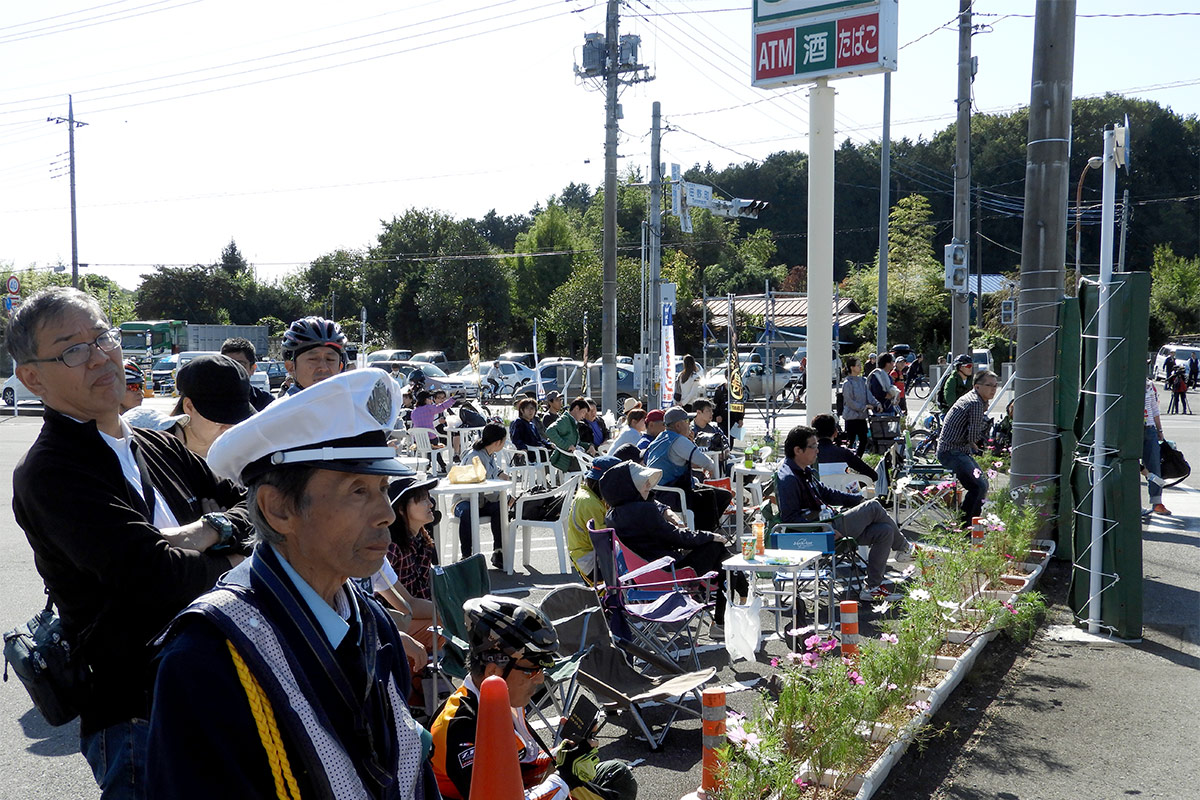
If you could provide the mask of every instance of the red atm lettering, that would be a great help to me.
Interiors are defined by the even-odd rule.
[[[795,58],[795,48],[794,29],[786,29],[778,31],[756,35],[756,59],[755,76],[756,80],[790,75],[794,74]]]

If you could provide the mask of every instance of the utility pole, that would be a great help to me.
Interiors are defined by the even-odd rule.
[[[973,65],[971,55],[971,0],[960,0],[957,115],[953,233],[953,244],[962,245],[965,253],[970,237],[970,144],[971,86],[973,75]],[[969,290],[951,292],[951,355],[969,354]]]
[[[617,106],[619,78],[620,44],[618,36],[619,22],[619,0],[608,0],[606,23],[607,68],[606,75],[606,124],[604,193],[602,327],[602,410],[614,410],[616,406],[616,341],[617,263],[616,244],[618,110]]]
[[[976,281],[976,318],[978,326],[983,327],[982,308],[982,277],[983,271],[982,267],[981,204],[981,191],[977,188],[975,194],[975,259]]]
[[[616,410],[617,275],[616,234],[618,121],[619,117],[618,94],[622,74],[634,74],[626,83],[653,79],[636,73],[648,71],[646,67],[637,63],[637,50],[641,39],[636,36],[619,37],[619,0],[607,0],[606,35],[586,34],[582,54],[583,67],[575,66],[576,74],[582,78],[602,78],[605,91],[605,154],[603,230],[602,355],[602,410]]]
[[[48,117],[47,122],[64,123],[68,124],[69,154],[70,214],[71,226],[72,274],[72,286],[77,288],[79,267],[77,235],[77,218],[75,166],[74,131],[77,126],[83,126],[88,123],[76,121],[73,114],[73,97],[68,95],[68,114],[67,118],[57,117]]]
[[[1054,401],[1058,383],[1054,370],[1058,330],[1058,305],[1064,290],[1073,77],[1076,0],[1037,0],[1036,5],[1026,172],[1026,180],[1019,295],[1017,307],[1017,364],[1011,476],[1014,487],[1053,482],[1060,471]]]
[[[891,71],[885,71],[883,75],[884,83],[883,110],[883,122],[881,138],[881,166],[879,228],[879,256],[877,314],[877,353],[886,352],[888,347],[887,327],[888,323],[888,258],[890,206],[890,139]]]
[[[662,368],[670,368],[670,365],[659,366],[662,343],[661,251],[661,206],[662,167],[661,160],[661,104],[655,100],[652,108],[649,244],[650,322],[650,336],[649,369],[651,377],[651,390],[648,399],[651,409],[660,408],[660,392],[655,388]]]

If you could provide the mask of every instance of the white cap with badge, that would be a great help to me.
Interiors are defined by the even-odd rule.
[[[208,464],[216,474],[246,485],[262,474],[282,465],[303,465],[339,471],[379,475],[412,475],[414,471],[399,461],[387,439],[400,412],[400,385],[385,372],[375,369],[362,369],[339,374],[271,404],[261,412],[229,429],[214,444],[208,455]]]

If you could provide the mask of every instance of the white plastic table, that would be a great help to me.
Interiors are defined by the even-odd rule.
[[[461,497],[469,500],[470,525],[473,553],[481,553],[479,526],[479,497],[484,494],[499,493],[502,542],[507,540],[508,532],[508,494],[513,485],[512,481],[495,479],[473,484],[452,484],[445,477],[429,492],[442,507],[442,523],[436,527],[435,547],[441,559],[443,557],[442,540],[445,530],[454,526],[450,551],[458,556],[460,548],[453,512],[454,498]]]
[[[772,577],[779,572],[789,573],[792,579],[793,611],[793,629],[799,628],[799,604],[800,600],[799,583],[800,574],[806,570],[813,570],[816,575],[823,552],[816,550],[793,550],[767,549],[763,555],[756,556],[754,560],[748,561],[740,553],[725,560],[721,565],[727,574],[726,585],[729,596],[733,596],[732,589],[734,572],[747,572],[750,593],[766,595],[769,591],[757,589],[758,577],[763,574]],[[814,621],[820,619],[820,604],[821,600],[820,581],[816,580],[814,584]],[[776,621],[776,631],[779,632],[780,606],[776,605],[767,610],[773,611]],[[777,594],[776,590],[770,590],[769,594]]]

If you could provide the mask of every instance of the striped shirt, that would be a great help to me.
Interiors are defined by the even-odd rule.
[[[976,390],[972,390],[960,397],[946,414],[939,440],[937,453],[938,457],[951,454],[966,454],[971,455],[979,452],[981,444],[988,430],[987,403],[979,395]]]

